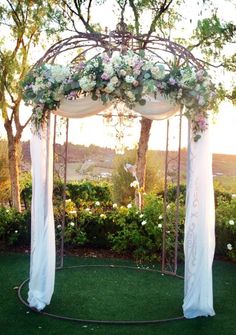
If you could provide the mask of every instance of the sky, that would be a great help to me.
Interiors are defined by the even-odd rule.
[[[70,120],[69,142],[87,145],[94,144],[113,148],[117,144],[115,137],[116,132],[113,126],[105,126],[101,115],[78,120]],[[212,127],[213,131],[213,152],[217,153],[236,154],[236,107],[227,102],[223,102],[220,107],[220,111],[216,118],[215,122]],[[114,1],[107,1],[105,8],[97,7],[92,14],[94,22],[100,22],[101,26],[113,30],[114,28],[114,22],[116,22],[116,11],[112,10],[111,3]],[[149,144],[149,149],[158,149],[165,150],[166,126],[166,121],[154,121],[151,130],[151,134]],[[140,126],[138,118],[133,123],[132,127],[126,127],[125,134],[124,145],[131,148],[138,144]],[[236,10],[229,3],[218,0],[212,0],[218,6],[220,15],[227,13],[226,20],[235,20],[236,14]],[[188,0],[184,9],[187,17],[196,23],[197,17],[197,11],[195,5],[197,1],[192,1]],[[183,123],[183,135],[182,146],[187,147],[187,123],[185,119]],[[171,149],[175,148],[177,143],[174,130],[170,135]],[[30,112],[30,108],[22,105],[23,113],[22,119],[26,119]],[[30,130],[26,129],[23,134],[22,140],[28,140],[30,137]],[[5,130],[0,123],[0,137],[5,137]],[[183,30],[186,37],[186,27],[179,27],[179,31]],[[175,117],[171,122],[175,128],[177,121]],[[109,15],[104,15],[104,12],[109,13]],[[224,81],[228,78],[222,77]],[[148,14],[145,20],[148,21]],[[223,8],[222,3],[225,3]],[[38,53],[38,50],[34,53]]]

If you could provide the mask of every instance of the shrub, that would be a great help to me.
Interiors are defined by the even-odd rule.
[[[115,234],[110,234],[109,237],[112,242],[113,250],[120,252],[130,252],[136,259],[147,260],[160,260],[162,248],[163,218],[163,199],[159,197],[159,198],[153,195],[146,196],[143,212],[139,212],[135,206],[130,208],[120,207],[116,219],[116,224],[119,228]],[[171,257],[171,249],[173,245],[173,235],[174,227],[172,218],[172,214],[174,205],[173,203],[171,208],[170,206],[167,214],[168,225],[167,223],[167,229],[169,232],[166,243],[169,254]],[[183,230],[184,210],[180,211],[181,223],[178,229]],[[179,236],[183,238],[183,231]],[[180,241],[180,245],[182,245],[184,241]]]
[[[228,257],[233,260],[236,260],[236,200],[227,201],[226,198],[223,197],[218,199],[218,205],[216,208],[216,254],[223,256]]]
[[[26,211],[22,213],[17,212],[15,209],[11,209],[0,207],[0,242],[2,247],[12,246],[25,245],[29,245],[30,237],[30,212]]]

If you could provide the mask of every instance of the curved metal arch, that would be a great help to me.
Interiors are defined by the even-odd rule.
[[[73,62],[84,54],[89,50],[94,49],[102,49],[96,53],[105,52],[103,51],[110,53],[114,51],[119,51],[124,52],[130,49],[136,52],[143,50],[147,51],[158,59],[167,64],[163,57],[159,53],[165,53],[171,55],[176,61],[178,66],[182,66],[184,63],[188,62],[197,69],[204,68],[204,62],[197,59],[194,56],[187,48],[169,39],[158,36],[153,34],[149,36],[145,34],[137,36],[129,32],[113,31],[108,34],[98,33],[88,33],[80,32],[74,35],[59,41],[50,47],[43,56],[37,62],[34,66],[39,66],[45,63],[53,63],[59,55],[70,50],[79,49],[84,49],[75,57],[70,61]]]

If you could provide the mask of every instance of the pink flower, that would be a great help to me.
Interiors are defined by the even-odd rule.
[[[109,56],[105,53],[103,55],[102,53],[102,58],[105,63],[109,63],[110,61],[110,60]]]
[[[101,76],[102,79],[105,80],[109,80],[110,78],[108,74],[104,72]]]
[[[176,84],[176,80],[174,78],[170,77],[169,81],[170,85],[175,85]]]
[[[132,84],[133,84],[134,87],[137,87],[139,85],[139,81],[135,80],[134,80]]]

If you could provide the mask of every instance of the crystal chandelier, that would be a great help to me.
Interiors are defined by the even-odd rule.
[[[125,148],[125,138],[130,135],[127,131],[128,127],[129,128],[133,125],[134,119],[138,118],[137,114],[135,114],[133,110],[129,109],[123,102],[120,102],[114,105],[113,105],[109,108],[107,110],[103,115],[104,124],[115,129],[115,135],[116,141],[115,150],[116,154],[124,154]]]

